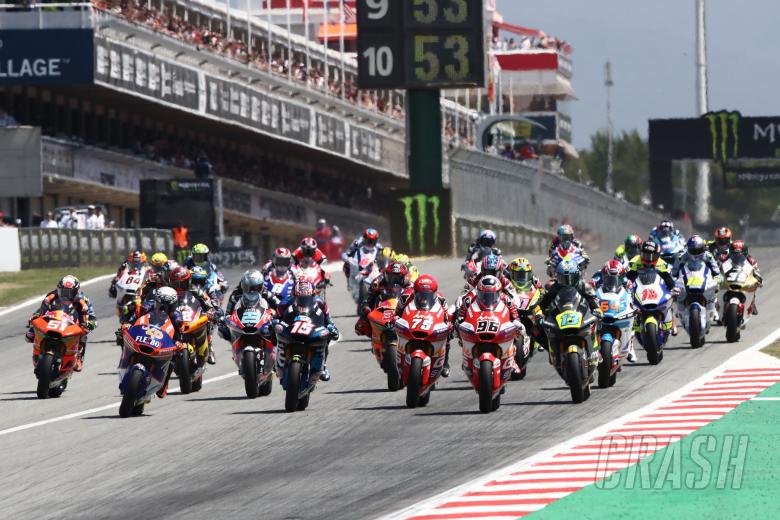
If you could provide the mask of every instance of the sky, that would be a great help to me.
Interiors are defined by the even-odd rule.
[[[574,145],[578,148],[588,148],[591,134],[606,126],[606,96],[604,84],[604,64],[608,59],[612,62],[614,86],[612,100],[614,131],[637,129],[646,138],[648,118],[695,117],[695,0],[497,0],[497,6],[507,22],[539,29],[572,43],[574,70],[573,85],[579,99],[571,104]],[[709,69],[709,110],[738,110],[747,115],[780,115],[778,89],[780,82],[779,38],[777,29],[780,18],[780,0],[707,0],[706,7],[707,54]]]

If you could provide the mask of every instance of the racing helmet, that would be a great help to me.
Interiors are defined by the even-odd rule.
[[[423,310],[430,310],[435,304],[438,291],[438,283],[434,277],[428,274],[419,276],[414,284],[414,301],[418,309]]]
[[[559,227],[557,231],[557,235],[560,241],[560,245],[565,249],[568,249],[571,245],[574,238],[574,231],[572,226],[568,224],[564,224]]]
[[[666,237],[671,237],[675,229],[674,224],[668,220],[664,220],[658,225],[657,229],[657,233],[659,238]]]
[[[74,275],[65,275],[59,282],[57,286],[57,294],[61,300],[74,302],[80,290],[80,282]]]
[[[483,277],[478,283],[476,288],[477,294],[477,300],[482,308],[493,310],[497,306],[500,300],[501,290],[501,282],[494,276],[487,275]]]
[[[638,235],[634,234],[629,234],[626,238],[624,242],[624,249],[626,258],[631,259],[639,255],[640,251],[643,241]]]
[[[272,259],[272,263],[278,276],[282,276],[287,273],[291,265],[292,261],[292,255],[289,249],[285,248],[277,248],[274,252]]]
[[[258,270],[248,270],[243,275],[240,282],[240,286],[243,293],[261,292],[264,284],[264,279],[261,272]]]
[[[408,269],[406,265],[397,261],[393,261],[385,268],[383,276],[384,276],[384,280],[388,288],[399,288],[403,287],[408,274]]]
[[[379,234],[377,230],[373,228],[366,228],[364,231],[362,236],[363,240],[363,245],[370,248],[376,246],[379,238]]]
[[[178,266],[169,272],[169,285],[173,290],[180,295],[190,289],[192,276],[190,270],[186,267],[182,266]]]
[[[489,229],[486,229],[481,231],[477,241],[477,246],[484,248],[491,248],[495,246],[496,240],[496,236],[495,232]]]
[[[315,291],[313,284],[309,281],[304,279],[300,279],[296,281],[293,292],[294,299],[294,303],[298,311],[299,312],[304,313],[309,311],[314,307]]]
[[[533,269],[532,265],[528,259],[524,257],[518,257],[511,262],[508,268],[508,277],[515,288],[521,288],[526,287],[529,283],[533,282]]]
[[[407,266],[408,267],[410,267],[412,263],[410,258],[408,255],[404,254],[396,254],[393,260],[397,262],[401,263]]]
[[[643,265],[650,266],[655,266],[660,257],[661,250],[660,245],[652,240],[646,240],[642,245],[640,252],[640,258]]]
[[[376,259],[377,265],[380,270],[384,270],[390,262],[396,259],[395,253],[391,247],[384,247],[378,254]]]
[[[127,262],[132,268],[136,270],[140,270],[147,261],[147,256],[143,251],[138,250],[128,253]]]
[[[167,256],[164,253],[158,252],[152,255],[151,260],[151,265],[152,271],[157,272],[155,273],[160,273],[164,270],[168,260]]]
[[[689,238],[687,242],[686,247],[688,254],[691,258],[698,259],[702,259],[706,250],[706,242],[700,235],[694,235]]]
[[[563,260],[557,265],[556,280],[559,285],[576,287],[580,281],[581,274],[577,263],[571,260]]]
[[[493,254],[489,254],[482,259],[480,273],[491,276],[499,276],[500,273],[503,267],[503,262],[500,256]]]
[[[625,268],[622,262],[616,259],[610,259],[602,266],[601,275],[602,284],[605,289],[616,289],[624,284]]]
[[[208,280],[209,274],[203,267],[199,266],[195,266],[190,270],[191,274],[192,284],[201,288],[205,288],[206,284]]]
[[[153,300],[157,309],[161,310],[166,313],[170,313],[175,307],[178,297],[177,292],[171,287],[164,286],[156,289],[153,294]]]
[[[316,227],[317,230],[320,230],[326,227],[327,223],[326,219],[322,218],[321,218],[317,220]]]
[[[194,265],[198,265],[203,266],[209,261],[209,249],[204,243],[199,243],[194,245],[191,252],[192,256],[192,261]]]
[[[733,234],[731,229],[727,227],[720,227],[715,230],[715,242],[717,247],[719,251],[725,253],[731,245],[733,237]]]
[[[301,253],[303,254],[303,257],[309,258],[313,258],[318,246],[317,242],[314,238],[310,237],[306,237],[301,241],[300,246]]]
[[[180,266],[180,264],[176,261],[172,259],[168,259],[166,262],[164,269],[164,272],[169,273],[173,271],[176,268]]]
[[[733,253],[745,255],[747,254],[746,248],[745,244],[743,240],[735,240],[731,245],[731,252]]]

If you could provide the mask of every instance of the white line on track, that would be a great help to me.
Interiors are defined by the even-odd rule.
[[[3,308],[0,311],[0,316],[6,315],[34,304],[40,304],[43,299],[46,295],[42,293],[42,295],[25,300],[22,302],[9,307]],[[111,279],[115,274],[106,274],[108,275],[103,275],[81,282],[81,286],[87,286],[99,282]]]
[[[68,414],[30,423],[25,424],[5,429],[0,431],[0,436],[9,434],[42,426],[88,415],[118,407],[121,403],[118,401],[113,403]],[[203,380],[204,385],[234,377],[238,373],[231,373]],[[169,388],[169,393],[180,391],[180,387]]]
[[[780,401],[780,397],[755,397],[750,400],[757,401]]]

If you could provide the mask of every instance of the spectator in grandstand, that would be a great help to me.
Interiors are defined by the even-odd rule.
[[[76,229],[80,228],[80,220],[76,212],[75,208],[71,207],[68,211],[63,217],[60,222],[60,227],[67,229]]]
[[[52,211],[48,211],[45,218],[40,222],[40,228],[58,228],[59,226],[58,222],[54,218]]]
[[[196,177],[203,179],[207,179],[212,173],[213,166],[209,161],[207,155],[202,150],[198,155],[195,165],[194,170]]]
[[[12,115],[8,114],[3,106],[0,106],[0,128],[9,127],[15,127],[19,125]]]
[[[98,218],[96,208],[94,205],[89,205],[87,208],[86,229],[92,230],[103,229],[105,224]]]

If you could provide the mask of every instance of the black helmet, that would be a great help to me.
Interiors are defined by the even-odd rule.
[[[660,257],[661,248],[658,244],[651,240],[646,240],[642,245],[640,253],[640,257],[643,264],[647,265],[654,266]]]

